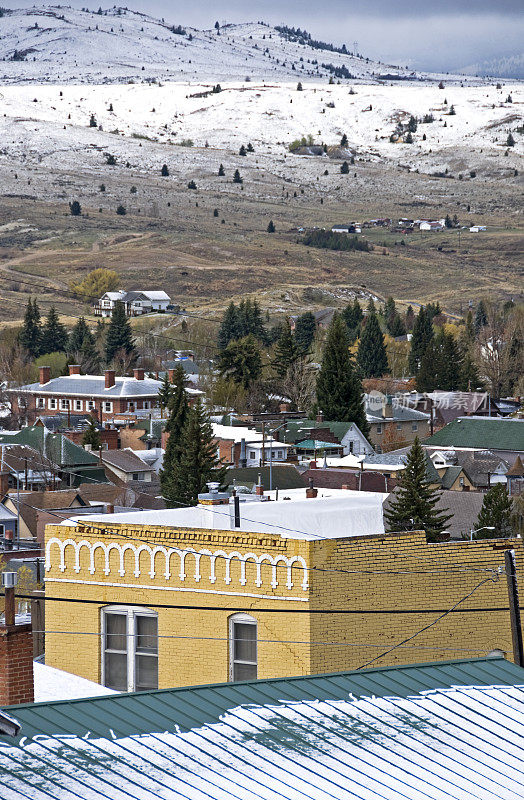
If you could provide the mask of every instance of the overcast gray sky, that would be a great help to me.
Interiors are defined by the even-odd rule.
[[[452,69],[485,60],[520,53],[524,36],[524,0],[420,0],[404,5],[393,0],[269,0],[219,0],[189,3],[178,0],[121,0],[130,8],[165,18],[172,22],[208,28],[216,21],[240,22],[261,20],[276,24],[281,22],[307,29],[314,37],[349,45],[358,40],[360,53],[395,63],[408,64],[427,69]],[[37,0],[3,0],[2,5],[12,8],[37,5]],[[98,8],[100,1],[68,0],[67,4],[80,7]],[[102,3],[103,8],[110,7],[110,2]]]

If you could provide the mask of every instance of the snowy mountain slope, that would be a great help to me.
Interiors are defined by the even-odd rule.
[[[444,76],[418,74],[407,69],[383,64],[345,53],[316,49],[310,45],[287,39],[274,28],[261,24],[250,23],[226,26],[220,30],[199,31],[182,25],[183,20],[163,21],[132,11],[115,7],[102,13],[83,11],[61,6],[43,6],[29,9],[5,10],[0,20],[0,83],[96,83],[162,80],[193,81],[214,81],[264,80],[274,82],[296,80],[327,80],[335,68],[345,67],[357,80],[374,82],[383,77],[405,80],[439,80]],[[476,78],[468,78],[469,83],[476,83]]]
[[[18,165],[75,170],[76,166],[97,172],[105,162],[104,152],[116,155],[118,174],[128,160],[139,170],[159,169],[159,163],[167,162],[173,174],[195,168],[200,175],[216,171],[216,159],[233,158],[245,169],[284,169],[286,174],[298,170],[315,181],[323,159],[332,170],[327,156],[312,157],[289,154],[288,147],[293,140],[310,135],[315,142],[338,145],[344,132],[348,138],[348,148],[337,157],[387,162],[422,171],[478,169],[497,175],[518,166],[524,144],[517,130],[523,124],[524,90],[522,84],[478,87],[447,86],[443,91],[429,84],[384,86],[360,85],[349,91],[347,86],[304,83],[302,92],[297,92],[295,84],[266,85],[254,83],[223,83],[221,93],[211,93],[211,85],[176,83],[162,85],[60,86],[5,86],[0,89],[2,112],[0,116],[0,166],[5,168],[3,191],[15,191],[18,183],[10,184]],[[432,123],[419,123],[411,144],[389,139],[398,122],[406,124],[412,115],[420,120],[427,114],[434,115]],[[240,145],[250,142],[255,146],[255,157],[237,158]],[[513,132],[516,144],[505,158],[507,133]],[[508,92],[512,92],[512,103],[506,102]],[[91,115],[96,126],[90,127]]]

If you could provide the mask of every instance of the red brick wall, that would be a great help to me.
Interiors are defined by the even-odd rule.
[[[99,431],[99,433],[102,444],[107,444],[107,449],[111,450],[118,449],[119,435],[118,429],[113,428],[111,429],[103,429]],[[77,445],[82,446],[82,442],[84,434],[83,431],[63,431],[63,434]]]
[[[0,627],[0,705],[13,705],[34,702],[33,660],[33,639],[30,625],[21,625],[12,628]]]

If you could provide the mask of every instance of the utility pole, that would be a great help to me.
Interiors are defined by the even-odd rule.
[[[509,603],[511,628],[513,647],[513,655],[515,663],[520,666],[524,666],[524,658],[522,632],[517,580],[516,569],[515,549],[505,550],[505,568],[507,579]]]

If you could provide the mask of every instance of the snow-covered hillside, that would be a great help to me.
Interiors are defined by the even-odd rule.
[[[237,153],[240,146],[252,142],[258,155],[282,158],[287,152],[289,162],[296,162],[301,156],[288,154],[288,144],[303,137],[321,145],[338,146],[344,133],[349,138],[346,150],[334,153],[337,158],[356,157],[400,163],[414,169],[444,169],[466,153],[470,166],[493,163],[493,169],[510,168],[523,149],[522,135],[517,132],[523,123],[524,86],[516,85],[473,87],[447,86],[441,91],[436,85],[355,86],[303,84],[303,91],[297,91],[295,84],[266,85],[254,83],[223,84],[220,93],[211,92],[212,85],[171,83],[163,85],[101,86],[6,86],[1,89],[0,139],[2,143],[0,161],[44,163],[48,159],[71,159],[71,167],[81,159],[100,161],[100,151],[114,153],[122,163],[132,156],[144,168],[157,164],[160,145],[165,151],[164,160],[177,162],[202,148],[202,158],[207,158],[207,147]],[[411,116],[420,121],[409,142],[407,133],[391,142],[391,134],[408,124]],[[508,158],[497,159],[505,153],[508,133],[516,139]]]
[[[326,81],[330,76],[347,82],[349,74],[359,81],[400,80],[439,80],[443,76],[417,74],[405,68],[391,66],[346,53],[325,50],[287,38],[273,27],[252,23],[225,26],[219,30],[200,31],[183,25],[183,19],[158,20],[143,14],[117,7],[98,13],[57,6],[43,6],[29,9],[5,10],[0,19],[0,83],[100,83],[156,81],[215,82],[248,80],[283,81]],[[469,83],[479,82],[473,77],[465,79]]]

